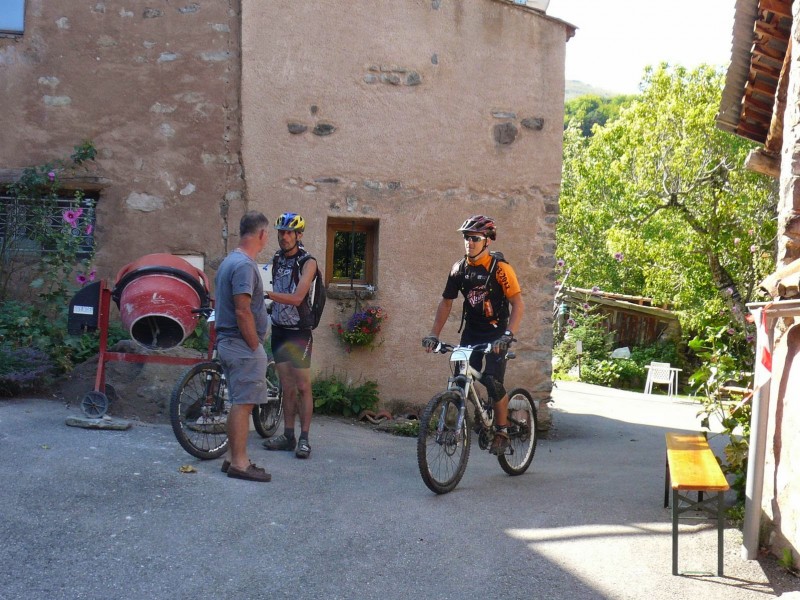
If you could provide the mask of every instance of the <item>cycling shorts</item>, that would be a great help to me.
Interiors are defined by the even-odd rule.
[[[309,369],[311,365],[311,358],[313,343],[312,330],[289,329],[278,326],[273,323],[271,334],[271,349],[276,364],[288,362],[296,369]]]

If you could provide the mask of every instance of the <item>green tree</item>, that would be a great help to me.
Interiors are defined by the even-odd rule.
[[[619,116],[621,109],[632,102],[635,96],[624,95],[607,98],[594,94],[586,94],[565,102],[564,125],[565,129],[572,123],[578,127],[584,137],[590,137],[595,124],[602,126]]]
[[[771,180],[744,169],[744,160],[754,144],[717,129],[715,120],[719,107],[723,78],[720,71],[705,65],[692,71],[663,64],[645,71],[641,95],[587,139],[574,123],[565,132],[561,211],[558,227],[559,256],[571,270],[569,285],[653,297],[657,303],[670,304],[680,315],[684,328],[694,332],[709,324],[734,323],[744,327],[745,303],[756,299],[758,282],[774,268],[772,247],[776,233],[775,210],[777,195]]]

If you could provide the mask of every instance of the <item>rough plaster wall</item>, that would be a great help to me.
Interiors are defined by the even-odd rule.
[[[775,555],[781,556],[783,548],[788,548],[792,550],[796,565],[800,565],[800,505],[794,499],[800,496],[800,471],[794,459],[800,455],[800,438],[796,434],[800,429],[800,414],[796,408],[800,384],[800,325],[794,325],[777,340],[774,353],[773,391],[771,397],[767,455],[766,459],[763,504],[765,514],[771,523],[766,530],[767,542]]]
[[[800,466],[797,461],[800,451],[800,401],[800,328],[796,325],[790,329],[786,326],[779,326],[778,331],[787,331],[782,335],[777,333],[773,361],[773,375],[768,442],[768,451],[765,468],[765,480],[762,507],[771,524],[768,542],[772,551],[779,556],[784,548],[792,548],[796,567],[800,567],[800,495]],[[800,50],[800,3],[793,3],[792,54],[788,98],[796,100],[787,102],[784,125],[778,212],[778,240],[777,267],[784,266],[800,256],[800,105],[797,101],[800,96],[800,62],[797,57]]]
[[[324,258],[327,217],[367,217],[380,220],[376,297],[371,301],[389,310],[381,347],[344,354],[326,324],[345,319],[352,313],[352,303],[330,300],[322,327],[315,332],[315,369],[344,371],[351,377],[377,380],[383,400],[422,403],[444,385],[448,370],[444,357],[423,354],[419,342],[428,331],[450,267],[464,252],[463,241],[455,231],[467,215],[484,212],[498,219],[499,233],[494,249],[502,250],[520,276],[527,310],[516,349],[520,358],[510,364],[506,383],[528,386],[539,400],[550,394],[553,274],[561,158],[566,28],[563,23],[494,0],[437,2],[417,1],[376,4],[367,0],[317,3],[268,3],[243,1],[243,154],[251,205],[273,216],[287,209],[301,212],[309,223],[304,240],[311,253]],[[455,342],[461,307],[458,300],[442,337]]]
[[[0,39],[0,124],[4,133],[0,143],[0,168],[21,168],[68,156],[73,146],[89,138],[98,148],[98,160],[87,168],[91,174],[106,177],[112,184],[102,192],[97,209],[97,268],[102,277],[112,277],[121,266],[151,252],[201,254],[213,265],[225,252],[223,211],[232,203],[235,214],[240,214],[244,188],[240,158],[239,103],[240,59],[239,0],[223,2],[155,0],[146,4],[90,0],[65,2],[27,1],[26,30],[22,37]]]
[[[798,138],[798,126],[800,126],[800,112],[796,102],[788,101],[784,119],[783,146],[782,153],[780,183],[780,196],[778,208],[778,240],[777,267],[785,266],[800,256],[800,138]],[[800,99],[800,64],[798,64],[798,52],[800,52],[800,4],[793,3],[793,17],[791,50],[793,57],[790,68],[788,98]]]

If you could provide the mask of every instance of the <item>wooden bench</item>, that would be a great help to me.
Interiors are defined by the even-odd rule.
[[[672,575],[678,575],[678,520],[680,514],[690,511],[700,511],[717,520],[718,538],[718,575],[723,576],[724,493],[729,489],[729,485],[720,467],[703,434],[694,434],[666,432],[666,461],[664,507],[669,506],[669,493],[670,487],[672,492]],[[688,497],[688,492],[697,492],[697,500],[693,500]],[[704,492],[717,492],[710,497],[703,499]]]

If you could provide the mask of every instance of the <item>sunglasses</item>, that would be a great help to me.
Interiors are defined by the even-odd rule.
[[[476,235],[464,235],[464,240],[470,242],[477,243],[481,241],[486,239],[485,237]]]

